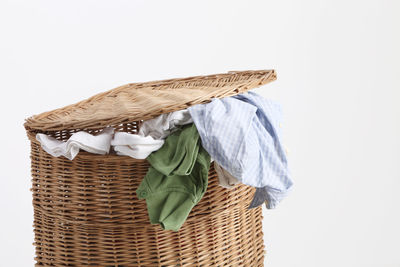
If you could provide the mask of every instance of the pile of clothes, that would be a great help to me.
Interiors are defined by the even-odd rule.
[[[285,151],[281,142],[281,128],[282,112],[279,104],[250,91],[239,95],[219,99],[215,98],[210,103],[194,105],[187,109],[164,114],[143,122],[138,133],[115,132],[110,126],[95,136],[82,131],[74,133],[65,143],[43,134],[37,134],[37,139],[45,151],[54,156],[64,156],[71,160],[77,155],[80,149],[93,153],[100,154],[110,153],[110,149],[119,155],[124,155],[139,159],[147,159],[151,166],[136,192],[139,199],[146,199],[149,217],[152,224],[160,224],[163,229],[178,231],[195,205],[200,201],[207,189],[209,168],[212,162],[217,173],[220,185],[228,189],[240,183],[255,187],[256,191],[249,208],[258,207],[264,203],[268,209],[274,208],[287,194],[292,184]]]

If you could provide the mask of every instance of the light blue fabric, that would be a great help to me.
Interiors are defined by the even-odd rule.
[[[202,141],[202,145],[216,162],[240,181],[245,184],[262,189],[267,201],[267,208],[274,208],[286,195],[292,184],[285,154],[281,144],[279,124],[281,123],[282,114],[280,105],[253,92],[250,92],[238,95],[219,99],[214,99],[209,103],[192,106],[188,108]]]

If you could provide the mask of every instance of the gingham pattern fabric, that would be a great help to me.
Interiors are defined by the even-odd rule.
[[[209,103],[192,106],[188,109],[197,128],[201,138],[203,146],[217,163],[243,183],[254,187],[261,188],[266,192],[267,208],[274,208],[285,196],[292,184],[285,154],[280,141],[280,125],[282,117],[280,105],[253,92],[250,92],[238,95],[219,99],[214,99]]]

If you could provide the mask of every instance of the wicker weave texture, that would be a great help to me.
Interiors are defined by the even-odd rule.
[[[270,82],[276,79],[276,74],[274,70],[260,70],[256,71],[231,72],[224,74],[219,74],[167,80],[142,83],[134,83],[122,86],[103,93],[98,94],[81,102],[28,118],[25,124],[26,129],[45,131],[54,131],[84,129],[100,129],[110,125],[116,125],[149,119],[162,114],[186,108],[192,105],[207,102],[214,97],[219,98],[234,95],[265,84]]]
[[[75,132],[82,130],[95,134],[106,126],[112,126],[118,131],[137,133],[142,120],[184,108],[194,104],[208,102],[211,98],[233,95],[275,80],[275,71],[247,71],[207,76],[128,85],[98,95],[73,105],[31,117],[26,121],[25,126],[31,145],[32,193],[33,195],[36,266],[263,266],[264,252],[261,207],[247,210],[255,189],[240,184],[230,191],[218,185],[215,169],[211,168],[209,172],[209,182],[206,194],[191,212],[187,220],[178,232],[166,231],[155,225],[150,224],[145,200],[138,200],[135,192],[150,166],[147,161],[134,159],[125,156],[109,155],[97,155],[81,152],[71,161],[63,157],[57,158],[46,153],[35,138],[36,133],[41,132],[65,141]]]
[[[37,266],[214,266],[262,266],[264,255],[261,208],[246,210],[254,193],[253,188],[240,185],[231,190],[224,189],[218,185],[216,174],[213,168],[210,169],[208,190],[202,200],[194,208],[179,232],[162,230],[158,225],[151,225],[148,219],[146,201],[137,199],[135,191],[146,173],[149,165],[145,160],[136,160],[129,157],[112,155],[102,156],[82,152],[72,161],[62,158],[55,158],[43,151],[38,142],[31,135],[32,183],[34,214],[34,228]]]

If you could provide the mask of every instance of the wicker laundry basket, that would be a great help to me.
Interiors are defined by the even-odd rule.
[[[91,133],[95,133],[107,126],[112,126],[118,131],[137,133],[142,120],[150,119],[160,114],[182,109],[195,104],[208,102],[211,98],[231,96],[267,83],[276,79],[275,72],[271,70],[261,71],[247,71],[125,85],[72,105],[28,118],[24,125],[31,143],[32,188],[34,212],[34,228],[37,266],[227,266],[262,266],[264,255],[261,208],[247,209],[255,190],[240,184],[230,191],[218,185],[215,169],[211,168],[209,172],[209,184],[205,196],[193,209],[180,231],[176,232],[162,230],[160,226],[150,224],[145,200],[138,200],[135,191],[146,173],[149,165],[146,160],[136,160],[130,157],[113,155],[97,155],[81,152],[71,161],[63,157],[56,158],[46,153],[35,138],[36,133],[44,133],[61,140],[67,140],[72,133],[83,130]]]

